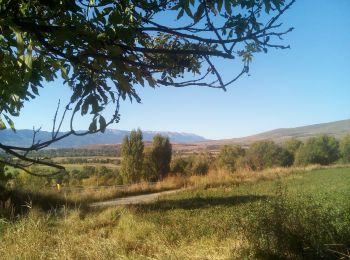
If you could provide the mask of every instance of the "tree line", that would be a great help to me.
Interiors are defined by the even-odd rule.
[[[238,145],[225,145],[221,148],[216,161],[218,166],[225,169],[230,172],[234,172],[239,168],[245,168],[251,170],[260,170],[273,167],[288,167],[293,165],[302,166],[313,164],[327,165],[338,162],[345,163],[350,163],[350,135],[345,136],[342,140],[339,141],[334,137],[327,135],[321,135],[316,137],[312,137],[303,142],[297,139],[292,138],[283,143],[283,145],[279,145],[269,140],[264,140],[255,142],[246,150]]]

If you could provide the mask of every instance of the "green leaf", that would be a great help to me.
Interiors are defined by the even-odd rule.
[[[93,132],[97,130],[97,122],[96,118],[94,118],[89,127],[89,131]]]
[[[184,9],[183,10],[182,8],[177,16],[177,20],[179,20],[184,14]]]
[[[203,14],[205,6],[204,3],[201,3],[198,8],[197,11],[194,16],[194,21],[197,22],[199,21]]]
[[[102,116],[100,116],[99,119],[100,128],[102,133],[104,133],[106,128],[106,121],[104,117]]]
[[[2,119],[0,117],[0,130],[2,130],[6,129],[6,126]]]
[[[217,8],[219,12],[221,11],[223,3],[223,0],[218,0],[217,4]]]
[[[14,122],[6,115],[4,115],[5,118],[11,129],[15,132],[16,132]]]
[[[227,13],[231,15],[232,13],[231,5],[231,1],[229,0],[224,0],[225,2],[225,9]]]

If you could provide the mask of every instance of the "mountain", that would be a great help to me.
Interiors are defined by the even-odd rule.
[[[344,120],[327,123],[316,124],[312,125],[298,127],[292,128],[283,128],[277,129],[246,137],[229,139],[213,141],[205,142],[206,143],[214,145],[217,144],[233,143],[244,144],[249,144],[256,141],[268,139],[276,142],[277,143],[281,143],[288,139],[292,138],[296,138],[302,140],[322,134],[325,134],[333,136],[339,139],[350,133],[350,119],[348,120]]]
[[[70,136],[59,141],[51,145],[50,148],[70,148],[84,146],[88,145],[105,144],[117,144],[122,142],[122,140],[125,136],[130,134],[131,131],[110,129],[106,129],[105,133],[98,133],[90,135],[82,136]],[[0,131],[0,142],[7,145],[20,146],[27,146],[31,145],[33,136],[33,130],[17,130],[15,134],[12,130],[7,129]],[[202,141],[206,140],[205,138],[194,134],[173,132],[158,131],[143,131],[143,135],[144,141],[151,141],[156,134],[161,134],[169,137],[171,142],[176,143],[190,143]],[[40,131],[36,137],[36,141],[43,141],[51,139],[51,132],[44,131]],[[60,133],[61,135],[65,133]]]

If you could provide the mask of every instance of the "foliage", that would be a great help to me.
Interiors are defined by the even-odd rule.
[[[293,163],[292,156],[287,150],[276,144],[272,141],[264,140],[262,141],[258,141],[252,144],[247,151],[245,156],[241,163],[243,164],[243,166],[253,170],[260,170],[276,166],[289,166]]]
[[[140,129],[131,131],[130,136],[126,136],[123,141],[122,146],[122,156],[123,158],[121,164],[121,172],[123,179],[123,183],[135,183],[141,180],[142,172],[143,159],[143,155],[144,145],[142,141],[143,137]]]
[[[91,127],[94,131],[98,123],[103,130],[106,124],[101,112],[111,99],[115,103],[118,95],[140,101],[134,86],[148,84],[153,87],[157,84],[170,85],[184,84],[173,82],[187,71],[193,74],[200,74],[201,68],[206,61],[214,76],[216,71],[208,58],[215,57],[234,59],[236,55],[243,60],[244,66],[248,66],[253,54],[271,47],[285,48],[285,46],[273,44],[272,40],[290,31],[276,32],[279,25],[275,22],[293,2],[287,4],[284,0],[242,1],[226,1],[223,8],[223,0],[209,1],[135,1],[137,0],[117,2],[111,0],[81,1],[52,1],[48,2],[37,0],[28,2],[23,0],[13,1],[5,0],[0,5],[0,25],[3,34],[0,39],[1,69],[1,114],[12,128],[13,124],[8,115],[17,116],[24,101],[39,95],[39,91],[45,81],[53,81],[60,75],[73,91],[70,103],[75,103],[74,111],[85,115],[89,112],[94,115]],[[161,23],[160,17],[165,15],[179,19],[173,27]],[[266,23],[258,17],[264,13],[277,17]],[[176,29],[183,21],[189,21],[189,25]],[[214,16],[224,17],[220,23]],[[208,36],[201,35],[201,31],[208,31]],[[2,119],[1,127],[6,127]],[[239,44],[241,48],[235,47]]]
[[[218,166],[223,168],[232,173],[236,170],[237,166],[237,160],[245,155],[245,151],[241,146],[237,145],[225,145],[220,148],[219,154],[217,158],[217,162]]]
[[[332,163],[336,161],[339,157],[339,142],[333,137],[326,135],[321,135],[321,136],[309,138],[305,143],[305,144],[300,147],[296,155],[295,163],[298,165],[316,164],[327,165]]]
[[[170,169],[172,173],[179,173],[183,175],[187,174],[186,168],[187,170],[188,168],[188,164],[189,166],[190,162],[189,158],[181,156],[182,157],[177,157],[172,160],[170,165]]]
[[[159,175],[157,174],[155,162],[154,162],[152,154],[153,154],[153,148],[151,147],[146,147],[144,153],[144,157],[142,169],[142,179],[146,181],[155,181],[159,179]]]
[[[340,145],[340,153],[343,161],[347,163],[349,163],[350,161],[350,135],[347,135],[341,140]]]
[[[168,137],[165,137],[159,134],[158,134],[153,137],[152,147],[146,150],[144,154],[143,174],[144,180],[154,181],[162,179],[170,172],[170,165],[172,154],[172,147]]]
[[[210,166],[212,162],[212,158],[211,158],[210,154],[206,153],[202,153],[197,155],[196,155],[189,158],[190,160],[190,162],[187,167],[187,171],[188,171],[193,175],[204,175],[208,173]]]
[[[13,176],[13,175],[7,171],[5,166],[4,164],[0,162],[0,185],[2,186],[6,186],[7,182],[14,177]]]
[[[292,156],[293,164],[295,160],[295,157],[296,153],[302,144],[303,144],[302,141],[299,140],[295,138],[290,138],[292,139],[288,139],[283,145],[284,149],[286,149]]]
[[[169,137],[165,137],[159,134],[158,134],[154,136],[152,144],[152,159],[156,173],[159,178],[163,178],[169,173],[170,169],[170,165],[172,154],[172,147],[169,140]]]

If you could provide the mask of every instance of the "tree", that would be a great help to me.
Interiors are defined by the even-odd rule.
[[[141,180],[142,175],[143,155],[144,145],[142,141],[143,137],[140,129],[131,131],[130,136],[125,136],[122,143],[122,152],[121,150],[122,155],[121,170],[121,174],[123,178],[123,183],[135,183]]]
[[[344,162],[349,163],[350,161],[350,134],[348,134],[341,140],[340,145],[340,153],[342,158]]]
[[[245,152],[245,151],[241,146],[237,145],[225,145],[220,148],[220,150],[217,159],[218,166],[223,168],[232,173],[236,170],[237,162],[239,158],[244,156]]]
[[[30,153],[44,148],[55,142],[72,135],[84,135],[103,131],[111,124],[119,121],[119,98],[140,101],[136,88],[140,86],[209,87],[223,89],[248,72],[254,53],[267,52],[269,48],[285,49],[289,47],[275,42],[294,28],[283,29],[279,19],[292,5],[296,0],[259,0],[253,1],[241,0],[157,1],[135,0],[61,0],[45,1],[5,0],[0,2],[0,26],[1,30],[0,45],[0,128],[15,127],[13,119],[19,115],[25,101],[35,98],[46,84],[62,77],[65,83],[72,91],[70,102],[61,108],[59,102],[54,116],[51,139],[40,141],[35,138],[38,129],[33,132],[33,144],[27,147],[15,147],[0,143],[0,149],[22,161],[5,160],[5,163],[31,173],[26,166],[38,163],[57,168],[60,173],[64,167],[39,159],[31,157]],[[224,59],[230,61],[241,61],[242,67],[232,78],[226,79],[222,77],[219,69],[213,60]],[[91,116],[91,124],[86,132],[75,131],[74,123],[77,116]],[[116,112],[106,120],[103,113],[107,106],[114,106]],[[61,136],[59,132],[65,119],[70,122],[70,130]],[[176,24],[162,23],[161,17],[174,18]],[[188,80],[184,79],[188,74],[192,78]]]
[[[321,135],[321,136],[309,138],[305,143],[305,144],[301,146],[296,154],[296,158],[295,163],[298,165],[316,164],[327,165],[332,163],[336,161],[339,157],[339,142],[333,137],[326,135]]]
[[[296,153],[303,143],[299,140],[294,138],[291,138],[284,143],[283,147],[289,152],[292,157],[292,160],[294,164],[295,158]]]
[[[172,154],[172,145],[171,145],[168,137],[165,137],[159,134],[158,134],[154,136],[152,146],[152,159],[154,163],[156,172],[159,177],[162,178],[166,176],[166,174],[168,174],[170,170],[170,165]]]
[[[143,174],[145,179],[153,181],[161,179],[165,177],[170,171],[170,165],[172,154],[172,146],[170,142],[168,137],[165,137],[159,134],[154,136],[152,144],[152,148],[146,150],[145,155]]]
[[[269,140],[265,140],[261,141],[258,141],[252,144],[249,148],[244,159],[244,163],[245,163],[247,167],[253,170],[260,170],[276,166],[291,166],[292,162],[291,154],[280,146]]]

